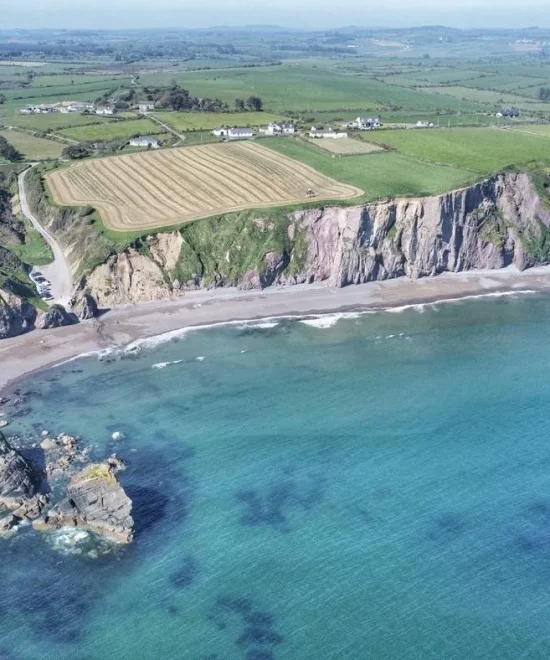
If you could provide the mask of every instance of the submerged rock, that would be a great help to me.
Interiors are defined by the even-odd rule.
[[[11,446],[0,432],[0,509],[7,509],[13,514],[3,518],[0,522],[0,527],[5,531],[10,529],[24,518],[35,518],[39,516],[46,502],[46,498],[39,493],[37,480],[33,468],[19,452]]]
[[[80,527],[118,543],[129,543],[133,540],[134,522],[131,516],[132,502],[116,478],[114,468],[107,464],[91,464],[72,478],[67,489],[68,497],[48,511],[45,516],[34,522],[34,528],[40,531],[58,530],[64,527]]]

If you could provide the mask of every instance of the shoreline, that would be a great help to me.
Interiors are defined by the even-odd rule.
[[[550,292],[550,265],[521,272],[512,267],[496,271],[471,271],[459,273],[445,273],[435,277],[416,280],[401,278],[335,289],[322,284],[303,285],[248,291],[230,289],[190,292],[178,300],[142,303],[112,309],[99,318],[76,325],[49,330],[38,330],[13,338],[0,340],[0,393],[24,377],[86,354],[123,347],[180,331],[272,319],[312,317],[338,313],[387,310],[416,305],[449,302],[472,297],[527,293]]]

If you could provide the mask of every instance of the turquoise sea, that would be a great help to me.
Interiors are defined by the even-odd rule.
[[[95,540],[63,533],[37,535],[28,527],[0,545],[0,658],[15,660],[184,659],[197,660],[439,659],[550,658],[550,298],[538,294],[484,298],[347,317],[327,317],[307,324],[297,319],[228,326],[184,333],[179,339],[108,361],[89,356],[41,374],[19,384],[28,414],[12,421],[8,430],[36,441],[42,429],[81,435],[99,460],[115,450],[129,461],[121,480],[134,502],[137,542],[105,555]],[[112,441],[115,430],[124,433],[124,440]]]

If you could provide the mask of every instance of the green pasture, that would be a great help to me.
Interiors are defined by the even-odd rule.
[[[165,129],[158,124],[148,119],[136,119],[132,120],[113,121],[97,124],[78,126],[57,131],[59,135],[81,142],[121,140],[128,139],[134,136],[139,135],[160,134],[165,132]]]
[[[483,175],[491,174],[507,167],[517,166],[536,160],[550,160],[550,141],[542,140],[537,135],[533,135],[523,132],[481,127],[472,128],[388,130],[370,133],[367,140],[425,160],[477,172]]]

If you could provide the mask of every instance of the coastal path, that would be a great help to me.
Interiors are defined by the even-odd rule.
[[[25,179],[29,169],[27,169],[20,174],[18,178],[19,197],[21,210],[22,214],[27,218],[50,246],[52,250],[54,258],[53,263],[37,268],[42,272],[44,276],[51,284],[51,294],[54,299],[52,303],[67,305],[71,297],[73,282],[71,271],[69,265],[59,242],[55,239],[53,235],[44,228],[36,217],[31,211],[29,206],[25,188]]]

